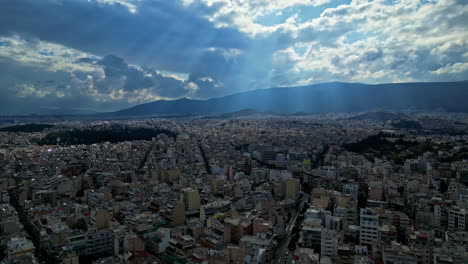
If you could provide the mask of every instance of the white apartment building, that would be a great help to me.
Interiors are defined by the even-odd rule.
[[[367,208],[362,208],[360,211],[360,244],[372,247],[374,243],[378,242],[378,236],[379,218],[378,213],[371,209]]]

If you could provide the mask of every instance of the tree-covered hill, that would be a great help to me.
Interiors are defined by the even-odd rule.
[[[136,128],[121,126],[113,126],[108,128],[98,128],[75,129],[64,131],[60,131],[48,133],[44,138],[40,139],[37,143],[41,145],[52,145],[56,144],[67,145],[73,145],[84,144],[88,145],[97,143],[108,142],[114,143],[126,141],[141,140],[152,140],[153,137],[156,137],[160,134],[164,134],[168,136],[175,137],[177,134],[166,129],[158,128],[152,128],[140,127]]]

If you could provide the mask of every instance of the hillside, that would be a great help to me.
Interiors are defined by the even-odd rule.
[[[273,112],[289,114],[300,112],[315,113],[342,112],[389,111],[397,111],[410,109],[419,110],[442,110],[454,112],[468,112],[468,105],[465,100],[468,96],[468,82],[411,83],[403,83],[370,85],[357,83],[347,83],[333,82],[300,87],[277,88],[249,91],[219,98],[204,100],[181,99],[172,101],[162,100],[139,105],[133,107],[108,114],[114,116],[124,116],[173,115],[189,114],[193,115],[200,114],[222,114],[234,112],[246,109],[250,109],[260,112]]]

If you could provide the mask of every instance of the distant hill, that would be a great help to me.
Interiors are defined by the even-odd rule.
[[[412,120],[399,120],[392,123],[391,124],[392,126],[396,128],[410,129],[414,129],[418,130],[423,128],[422,127],[420,123],[416,121]]]
[[[390,124],[392,127],[400,129],[413,129],[418,130],[422,129],[422,125],[417,121],[409,119],[411,118],[407,115],[402,113],[395,113],[383,111],[376,111],[374,112],[369,112],[361,114],[348,118],[350,120],[371,120],[379,122],[384,122],[391,121]]]
[[[223,97],[204,100],[181,99],[172,101],[162,100],[135,106],[130,108],[107,114],[113,116],[139,116],[196,114],[222,114],[234,112],[246,109],[250,109],[260,112],[270,112],[292,114],[299,112],[314,113],[341,112],[361,112],[383,110],[387,111],[416,110],[432,110],[441,109],[452,112],[468,112],[468,105],[466,101],[468,97],[468,82],[445,82],[411,83],[380,84],[372,85],[357,83],[349,83],[333,82],[307,86],[283,88],[274,88],[244,92]]]
[[[200,117],[203,119],[220,119],[239,118],[245,117],[260,116],[270,116],[270,115],[263,113],[258,112],[252,109],[244,109],[242,110],[230,113],[220,114],[214,114],[204,115]],[[192,115],[192,117],[196,116],[198,115]]]
[[[260,113],[252,109],[245,109],[231,113],[229,113],[222,115],[225,117],[238,117],[247,116],[256,115],[260,114]]]
[[[252,109],[244,109],[242,110],[230,113],[227,113],[220,116],[220,117],[225,118],[229,118],[244,117],[258,115],[262,115],[262,113],[260,113]]]
[[[382,111],[378,111],[374,112],[370,112],[359,115],[352,117],[348,118],[351,120],[371,120],[383,122],[387,122],[385,121],[400,119],[402,115],[394,113]]]

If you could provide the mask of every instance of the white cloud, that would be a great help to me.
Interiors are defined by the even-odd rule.
[[[10,37],[0,37],[0,42],[6,43],[8,44],[0,46],[0,58],[3,57],[24,65],[39,67],[49,71],[64,71],[71,72],[75,71],[90,72],[95,72],[99,71],[99,67],[91,64],[77,64],[76,61],[79,58],[92,56],[90,54],[73,49],[62,45],[36,40],[27,40],[17,35]],[[46,51],[47,55],[41,54]]]
[[[438,69],[434,71],[433,72],[433,73],[438,75],[445,74],[451,74],[468,73],[468,62],[464,62],[466,63],[455,63]]]
[[[276,29],[281,25],[294,24],[297,17],[293,16],[287,19],[285,23],[275,26],[265,26],[255,22],[256,19],[268,14],[274,14],[288,8],[304,6],[320,6],[328,3],[332,0],[202,0],[198,1],[190,0],[182,0],[182,4],[187,8],[191,8],[195,5],[205,5],[209,7],[220,6],[215,13],[206,15],[205,18],[214,23],[219,27],[234,27],[241,31],[251,34],[253,36],[260,33],[270,32]]]
[[[138,10],[138,5],[141,0],[93,0],[100,4],[113,5],[120,5],[125,7],[132,13],[136,13]],[[90,1],[92,0],[87,0]]]
[[[336,80],[373,83],[384,82],[419,81],[441,80],[433,76],[443,75],[446,80],[457,80],[464,74],[468,74],[466,67],[468,60],[467,52],[468,26],[466,19],[468,15],[468,4],[449,0],[439,1],[396,1],[391,4],[383,0],[363,1],[353,1],[348,5],[343,5],[325,10],[320,17],[307,21],[297,26],[291,25],[285,29],[291,40],[291,45],[274,53],[273,60],[277,67],[284,65],[284,78],[288,80],[289,85],[313,83]]]

